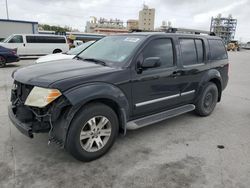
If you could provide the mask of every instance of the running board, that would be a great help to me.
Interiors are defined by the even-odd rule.
[[[141,118],[131,121],[127,122],[127,127],[125,127],[129,130],[134,130],[145,126],[159,122],[176,116],[192,111],[196,108],[195,107],[193,104],[190,104],[169,110],[155,114],[145,117]]]

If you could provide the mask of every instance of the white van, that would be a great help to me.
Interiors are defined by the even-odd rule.
[[[55,53],[66,52],[69,50],[69,45],[65,36],[49,35],[29,34],[13,34],[4,40],[0,45],[4,47],[11,48],[17,48],[17,54],[20,55],[43,55]]]

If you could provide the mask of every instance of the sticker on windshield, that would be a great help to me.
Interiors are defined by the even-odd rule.
[[[129,42],[134,42],[134,43],[139,41],[141,39],[137,38],[134,38],[128,37],[123,40]]]

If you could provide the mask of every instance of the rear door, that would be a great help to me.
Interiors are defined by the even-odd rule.
[[[179,48],[181,56],[181,68],[178,70],[182,73],[179,75],[180,87],[180,96],[181,94],[180,100],[183,104],[192,103],[193,101],[203,74],[204,72],[205,71],[209,69],[209,64],[207,64],[207,56],[208,52],[205,47],[207,42],[207,41],[201,38],[179,38]]]
[[[178,79],[174,75],[177,69],[176,58],[176,54],[175,47],[173,38],[162,37],[160,38],[155,38],[149,41],[142,51],[139,55],[135,63],[137,67],[135,71],[132,71],[132,85],[133,107],[133,115],[136,119],[136,117],[143,116],[149,114],[158,112],[172,107],[178,105],[179,101],[178,100],[180,96],[179,83]],[[151,57],[159,57],[161,62],[161,66],[160,67],[145,69],[140,71],[140,65],[145,59]]]

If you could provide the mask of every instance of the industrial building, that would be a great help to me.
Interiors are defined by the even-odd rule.
[[[109,19],[101,18],[97,20],[97,18],[95,17],[91,17],[89,21],[87,21],[85,29],[86,34],[87,33],[100,33],[105,34],[122,33],[126,33],[129,31],[124,27],[123,22],[124,21],[117,19]]]
[[[0,19],[0,40],[1,40],[9,36],[9,35],[18,33],[19,34],[38,34],[38,22],[28,21],[14,20],[4,19]]]
[[[135,19],[131,19],[127,20],[127,30],[132,31],[140,29],[139,28],[139,21]]]
[[[153,31],[154,29],[155,12],[155,9],[153,8],[151,9],[146,5],[144,3],[143,8],[139,13],[139,30],[148,31]]]
[[[232,40],[234,39],[237,23],[237,19],[234,19],[231,14],[227,17],[222,17],[222,16],[220,13],[216,18],[212,17],[211,20],[210,32],[214,32],[217,36],[221,37],[225,43],[226,44],[227,44]]]

